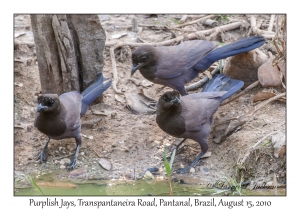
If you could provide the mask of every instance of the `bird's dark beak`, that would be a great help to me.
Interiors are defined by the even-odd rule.
[[[133,64],[132,66],[131,77],[142,65],[142,63],[138,63],[140,64]]]
[[[44,106],[41,104],[39,104],[37,108],[37,112],[41,112],[39,111],[43,110],[41,111],[46,110],[48,109],[48,106]]]
[[[181,100],[177,97],[175,97],[172,101],[171,99],[171,103],[176,106],[180,104],[181,104]]]

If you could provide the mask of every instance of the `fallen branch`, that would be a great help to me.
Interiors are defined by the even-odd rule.
[[[189,15],[183,15],[181,19],[178,21],[181,23],[185,22],[188,16]]]
[[[118,81],[118,77],[116,63],[114,51],[116,48],[121,47],[118,44],[114,46],[111,46],[110,49],[110,53],[112,64],[113,75],[113,79],[112,86],[115,93],[120,94],[124,94],[119,90],[117,89],[116,85]]]
[[[185,26],[190,25],[197,23],[202,20],[204,20],[208,18],[214,17],[216,15],[207,15],[207,16],[199,18],[199,19],[193,21],[183,24],[177,25],[170,28],[172,29],[173,28],[177,28]]]
[[[207,16],[205,15],[183,15],[181,19],[179,20],[181,23],[185,22],[187,18],[201,18]]]
[[[271,15],[270,21],[269,24],[268,31],[271,32],[273,28],[274,25],[275,15]]]
[[[101,158],[101,156],[95,151],[94,147],[89,144],[89,142],[87,142],[87,143],[91,149],[95,152],[98,157]]]
[[[235,100],[249,91],[255,87],[259,86],[261,84],[259,83],[261,82],[257,81],[253,83],[246,88],[241,92],[232,98],[229,99],[221,104],[221,106],[225,105]]]
[[[143,27],[140,27],[138,30],[137,35],[138,39],[143,43],[147,42],[141,38],[141,34],[143,30]]]
[[[250,18],[250,23],[252,31],[254,34],[261,35],[265,37],[266,38],[272,39],[275,35],[275,33],[271,31],[265,31],[258,28],[256,23],[256,19],[254,15],[251,15]]]
[[[190,40],[195,39],[199,37],[208,36],[216,31],[215,27],[211,29],[200,31],[195,32],[185,35],[181,35],[173,39],[167,40],[162,42],[154,43],[142,43],[126,42],[122,42],[118,40],[109,41],[105,43],[106,48],[107,47],[110,47],[115,46],[115,49],[122,46],[127,45],[130,47],[137,47],[145,45],[162,46],[166,46],[171,45],[174,43],[178,43],[182,40]],[[240,27],[243,23],[244,22],[236,22],[225,25],[219,26],[219,30],[224,32],[232,30]]]

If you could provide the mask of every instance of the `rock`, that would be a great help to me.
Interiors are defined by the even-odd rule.
[[[268,56],[266,55],[258,49],[256,49],[251,51],[233,56],[229,58],[223,71],[224,74],[230,76],[231,78],[241,80],[245,82],[244,88],[248,86],[254,82],[258,80],[258,68],[268,60]]]
[[[190,173],[195,173],[195,168],[192,167],[190,170]]]
[[[60,161],[60,165],[64,165],[70,163],[71,160],[69,158],[65,158]]]
[[[61,169],[65,169],[67,167],[65,165],[61,165],[60,168]]]
[[[150,171],[146,171],[146,173],[144,175],[144,179],[148,180],[152,180],[155,179],[153,175]]]
[[[109,171],[110,169],[111,171],[112,166],[110,162],[111,161],[106,160],[108,159],[100,158],[98,161],[102,168],[104,168],[104,169]]]
[[[268,61],[261,65],[258,69],[258,77],[259,81],[263,87],[275,87],[280,86],[282,85],[280,77],[280,73],[278,68],[275,64],[273,67],[273,58],[269,58]]]
[[[273,136],[272,137],[272,143],[274,150],[274,155],[276,158],[281,157],[282,157],[284,153],[285,155],[286,149],[286,138],[284,133],[279,133]]]

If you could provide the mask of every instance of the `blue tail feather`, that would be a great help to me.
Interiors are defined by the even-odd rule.
[[[232,43],[223,46],[215,49],[212,51],[198,63],[195,65],[195,69],[200,70],[198,71],[203,71],[210,67],[214,62],[225,58],[250,51],[257,48],[261,46],[265,43],[265,38],[262,36],[253,36],[255,37],[244,38]]]
[[[223,74],[218,74],[207,83],[202,90],[202,92],[208,92],[223,91],[227,91],[227,93],[222,96],[222,101],[228,98],[234,94],[244,86],[244,82],[239,80],[232,79],[228,76]]]
[[[87,88],[82,92],[83,99],[82,100],[81,115],[85,114],[90,104],[97,98],[106,90],[111,86],[112,81],[110,79],[106,79],[102,77],[104,76],[100,73],[98,77],[95,81],[94,83],[93,83]]]

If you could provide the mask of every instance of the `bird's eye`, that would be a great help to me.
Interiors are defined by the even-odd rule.
[[[163,97],[163,100],[168,101],[168,98],[165,94]]]
[[[142,56],[141,59],[142,61],[146,61],[147,60],[147,56]]]

